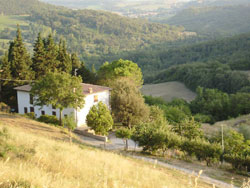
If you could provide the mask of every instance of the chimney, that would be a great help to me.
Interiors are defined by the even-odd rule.
[[[88,90],[90,94],[93,93],[93,88],[89,88]]]

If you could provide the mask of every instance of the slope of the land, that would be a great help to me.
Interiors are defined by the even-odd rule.
[[[175,81],[173,82],[169,82],[157,84],[152,84],[144,85],[141,90],[144,95],[146,95],[156,97],[160,97],[164,99],[166,101],[170,101],[175,98],[181,98],[189,102],[193,100],[196,96],[196,94],[187,88],[184,84],[180,82]]]
[[[193,7],[182,11],[176,15],[165,22],[172,25],[180,25],[184,26],[187,30],[192,31],[198,32],[198,33],[207,35],[208,34],[218,34],[222,36],[225,35],[229,35],[242,33],[250,31],[250,25],[249,21],[250,17],[250,5],[246,4],[246,5],[229,6],[209,7]]]
[[[194,181],[185,175],[177,171],[158,167],[155,168],[151,165],[144,162],[121,156],[110,152],[106,152],[98,149],[90,148],[80,144],[72,143],[68,143],[68,136],[63,130],[17,116],[0,114],[0,170],[0,188],[15,187],[23,187],[27,188],[34,187],[40,188],[45,187],[51,188],[102,187],[120,188],[125,187],[143,187],[147,188],[157,187],[182,188],[195,187],[189,184]],[[198,181],[198,187],[212,187]]]

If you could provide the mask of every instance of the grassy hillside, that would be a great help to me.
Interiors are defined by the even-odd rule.
[[[249,21],[250,17],[250,5],[239,5],[235,6],[230,6],[208,7],[193,7],[182,11],[176,15],[164,22],[173,25],[180,25],[184,26],[187,30],[192,31],[198,32],[198,33],[207,35],[209,34],[220,35],[222,36],[242,33],[250,31],[250,25]]]
[[[64,130],[33,121],[22,117],[4,114],[0,114],[0,188],[15,187],[29,188],[34,187],[39,188],[46,187],[51,188],[102,187],[120,188],[125,187],[141,187],[150,188],[154,187],[185,188],[195,187],[189,181],[193,182],[193,178],[190,178],[186,175],[176,171],[158,167],[154,168],[151,164],[122,156],[114,153],[88,147],[81,144],[74,143],[72,144],[68,143],[68,137]],[[206,188],[212,187],[198,181],[198,186]]]
[[[160,97],[164,99],[166,101],[170,101],[175,98],[181,98],[187,101],[189,101],[193,100],[196,96],[196,94],[190,90],[183,84],[180,82],[168,82],[164,83],[156,84],[151,84],[145,85],[142,87],[141,92],[145,95],[156,97]]]

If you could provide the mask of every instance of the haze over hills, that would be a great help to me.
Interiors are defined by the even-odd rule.
[[[248,32],[250,31],[250,22],[249,24],[250,16],[250,5],[239,5],[235,6],[228,6],[206,7],[194,7],[184,10],[180,12],[176,15],[166,21],[162,21],[162,23],[167,23],[173,25],[179,25],[184,26],[188,30],[198,32],[198,33],[207,35],[208,34],[219,35],[223,36],[236,34]]]

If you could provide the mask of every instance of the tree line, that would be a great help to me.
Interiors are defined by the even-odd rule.
[[[211,62],[207,63],[194,63],[175,66],[169,68],[156,76],[146,80],[149,82],[157,82],[176,81],[180,81],[184,83],[187,87],[194,91],[199,86],[206,88],[215,88],[224,92],[231,93],[235,93],[239,91],[242,92],[249,92],[250,82],[247,75],[242,72],[233,70],[227,65],[217,62]]]

